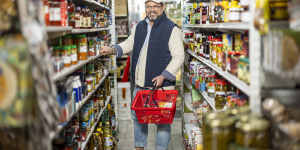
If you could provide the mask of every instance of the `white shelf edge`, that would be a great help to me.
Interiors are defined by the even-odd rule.
[[[95,32],[108,30],[111,28],[107,27],[106,28],[102,28],[90,29],[74,29],[73,28],[72,33],[82,33]]]
[[[57,81],[74,72],[80,68],[84,65],[96,59],[102,55],[99,55],[97,56],[92,57],[87,60],[81,61],[79,63],[68,68],[66,68],[61,71],[57,73],[55,73],[55,75],[53,77],[53,81]]]
[[[85,1],[96,5],[106,9],[109,10],[111,9],[107,6],[103,5],[98,2],[91,0],[83,0]]]
[[[238,79],[238,78],[231,74],[220,69],[220,68],[213,64],[209,61],[203,58],[198,56],[193,52],[191,50],[187,50],[187,52],[195,58],[197,59],[208,66],[215,71],[220,75],[226,79],[228,81],[234,85],[244,93],[249,96],[250,96],[251,92],[250,86],[248,85],[244,82]]]
[[[208,96],[207,92],[203,92],[199,91],[199,94],[200,92],[202,96],[203,96],[205,100],[210,106],[215,112],[216,110],[214,103],[214,99]]]
[[[187,24],[183,25],[183,27],[188,28],[197,28],[214,29],[227,29],[231,30],[229,29],[236,30],[249,30],[250,28],[250,23],[246,22],[241,22],[237,23],[222,23],[206,24],[191,25]]]
[[[98,115],[97,120],[94,124],[88,135],[86,140],[84,141],[82,145],[81,150],[84,150],[89,141],[89,140],[91,136],[94,132],[95,129],[97,125],[100,120],[100,118],[102,115],[102,114],[106,108],[108,104],[112,97],[113,96],[108,96],[110,97],[107,97],[105,104],[105,106]]]
[[[48,33],[51,32],[62,32],[71,31],[72,29],[72,27],[68,26],[69,27],[57,26],[46,26],[46,30]]]
[[[69,123],[75,114],[77,114],[82,107],[91,97],[97,90],[107,77],[109,73],[107,72],[109,71],[105,71],[105,74],[99,82],[99,84],[97,84],[94,90],[85,97],[82,101],[82,103],[77,110],[70,115],[66,122],[67,123]],[[60,125],[59,125],[56,131],[50,133],[50,139],[53,139],[57,133],[58,134],[64,127]]]

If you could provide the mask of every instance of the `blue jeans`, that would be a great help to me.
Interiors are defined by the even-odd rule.
[[[134,122],[134,133],[135,147],[146,147],[147,143],[148,129],[148,124],[140,124],[138,121],[134,110],[131,110],[131,115]],[[156,145],[156,150],[166,150],[168,149],[168,145],[170,141],[171,128],[170,124],[157,124],[157,128]],[[144,90],[143,89],[139,87],[135,87],[133,94],[135,98],[136,93],[140,90]]]

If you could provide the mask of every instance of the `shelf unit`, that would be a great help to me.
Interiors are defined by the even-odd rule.
[[[194,57],[195,58],[208,66],[215,71],[220,75],[237,87],[239,89],[245,93],[246,95],[250,96],[251,94],[251,89],[249,85],[248,85],[244,82],[240,80],[235,76],[225,71],[224,71],[220,68],[208,60],[200,56],[198,56],[193,52],[191,50],[187,50],[187,53]]]
[[[100,120],[102,114],[107,107],[108,104],[112,98],[112,96],[108,96],[105,103],[105,106],[98,115],[97,118],[97,119],[90,131],[85,142],[82,144],[81,150],[85,150],[86,147],[89,141],[89,140],[91,137],[93,133],[96,128],[96,127],[98,124],[98,123]]]
[[[261,62],[261,37],[258,31],[255,29],[254,24],[255,14],[254,16],[255,10],[255,2],[251,1],[249,4],[250,20],[248,23],[243,22],[233,23],[220,23],[208,24],[190,25],[185,23],[182,16],[183,29],[195,30],[199,29],[207,31],[212,31],[212,32],[216,31],[231,32],[241,32],[248,31],[249,35],[249,57],[250,65],[249,63],[250,73],[250,86],[240,80],[236,77],[229,73],[223,71],[215,65],[205,59],[197,56],[193,53],[192,54],[190,50],[186,52],[188,53],[214,70],[230,82],[247,95],[248,95],[249,99],[250,107],[253,113],[257,114],[261,114],[261,98],[262,84],[261,77],[262,73]],[[191,2],[185,0],[181,0],[182,12],[184,12],[186,4]]]
[[[109,10],[111,9],[109,7],[99,3],[100,2],[93,1],[95,0],[83,0],[83,2],[85,2],[95,6]]]
[[[239,22],[241,23],[220,23],[208,24],[192,25],[186,24],[182,27],[187,28],[195,28],[206,29],[210,29],[227,30],[249,30],[250,28],[249,23],[243,22]]]
[[[97,90],[107,77],[109,73],[107,72],[109,71],[105,70],[105,74],[104,75],[97,85],[96,85],[94,90],[85,97],[82,101],[80,105],[76,111],[71,114],[67,120],[66,123],[69,123],[74,116],[76,114],[77,114],[82,107],[91,97]],[[63,126],[59,125],[56,131],[50,133],[50,139],[53,139],[55,136],[56,135],[64,128]],[[70,101],[68,104],[68,106],[70,102],[71,103]]]
[[[76,34],[74,33],[78,34],[76,33],[81,33],[96,32],[101,31],[110,30],[110,27],[106,27],[108,28],[102,28],[88,29],[74,29],[73,28],[72,33]]]
[[[93,61],[94,60],[100,57],[101,55],[97,56],[90,57],[88,60],[82,61],[79,62],[79,63],[68,68],[63,69],[63,70],[55,74],[52,79],[54,80],[52,81],[58,81],[64,78],[68,75],[74,72],[86,64]]]
[[[72,27],[68,26],[69,27],[55,26],[47,26],[46,29],[46,31],[50,33],[51,32],[68,32],[72,30]]]

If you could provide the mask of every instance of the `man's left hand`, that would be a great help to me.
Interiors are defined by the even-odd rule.
[[[153,79],[152,81],[155,85],[157,87],[161,87],[163,84],[165,77],[163,75],[159,75],[161,76],[158,76],[154,78]],[[157,84],[155,84],[155,83],[156,83]]]

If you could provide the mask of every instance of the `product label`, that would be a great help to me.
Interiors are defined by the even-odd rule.
[[[213,49],[212,54],[213,59],[216,59],[216,51],[214,50]]]
[[[77,57],[78,59],[77,54],[78,53],[73,53],[75,54],[72,54],[71,58],[72,56],[71,60],[72,58],[72,62],[77,62]]]
[[[85,45],[81,46],[80,47],[80,52],[83,53],[87,53],[87,46]]]
[[[92,85],[90,84],[88,84],[87,89],[88,87],[88,92],[91,92],[92,90]]]
[[[225,92],[223,91],[218,91],[217,90],[216,95],[221,95],[221,96],[225,95]]]
[[[71,62],[71,58],[68,56],[64,56],[64,64],[70,64]]]
[[[49,17],[50,21],[60,21],[61,19],[61,9],[59,8],[50,8],[49,11],[50,12]]]
[[[111,147],[113,145],[113,141],[112,141],[111,137],[104,137],[105,141],[104,146],[107,147]]]
[[[235,21],[239,21],[240,19],[240,12],[230,12],[228,18],[230,19],[228,20]]]

